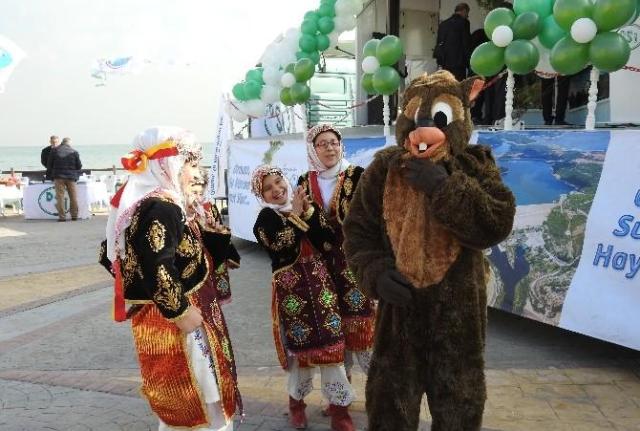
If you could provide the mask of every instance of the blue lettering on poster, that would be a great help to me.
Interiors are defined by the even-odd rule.
[[[613,245],[606,245],[599,243],[595,252],[593,262],[593,266],[605,268],[611,268],[617,271],[622,271],[627,279],[634,279],[640,270],[640,254],[632,253],[625,251],[615,250]],[[611,233],[616,237],[621,238],[628,237],[634,240],[640,240],[640,218],[630,214],[626,214],[619,217],[616,228]],[[634,199],[634,204],[640,208],[640,190],[638,190]]]

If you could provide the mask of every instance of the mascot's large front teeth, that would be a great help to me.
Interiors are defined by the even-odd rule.
[[[426,143],[420,143],[418,147],[418,150],[421,152],[423,152],[427,150],[428,146]]]

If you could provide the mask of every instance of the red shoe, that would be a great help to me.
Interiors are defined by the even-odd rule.
[[[349,414],[347,406],[330,405],[331,419],[331,427],[332,431],[356,431],[352,420]]]
[[[307,418],[305,412],[306,405],[303,400],[295,400],[290,395],[289,400],[289,421],[291,426],[296,429],[307,429]]]

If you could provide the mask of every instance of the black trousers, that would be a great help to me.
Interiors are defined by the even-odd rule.
[[[497,121],[505,117],[506,87],[507,76],[505,75],[484,91],[485,97],[484,103],[485,107],[485,115],[484,119],[486,124],[492,125]],[[491,81],[491,79],[487,79],[487,83]]]
[[[541,78],[541,97],[543,112],[543,117],[546,124],[552,123],[554,119],[553,110],[554,99],[556,99],[555,110],[555,121],[560,122],[564,121],[567,107],[570,84],[570,76],[558,76],[560,77],[548,79]],[[554,86],[556,78],[558,80],[557,99],[555,96]]]

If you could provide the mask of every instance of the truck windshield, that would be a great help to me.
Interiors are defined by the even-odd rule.
[[[310,85],[313,90],[313,94],[342,94],[346,93],[346,82],[344,78],[340,77],[332,77],[314,76],[311,80]]]

